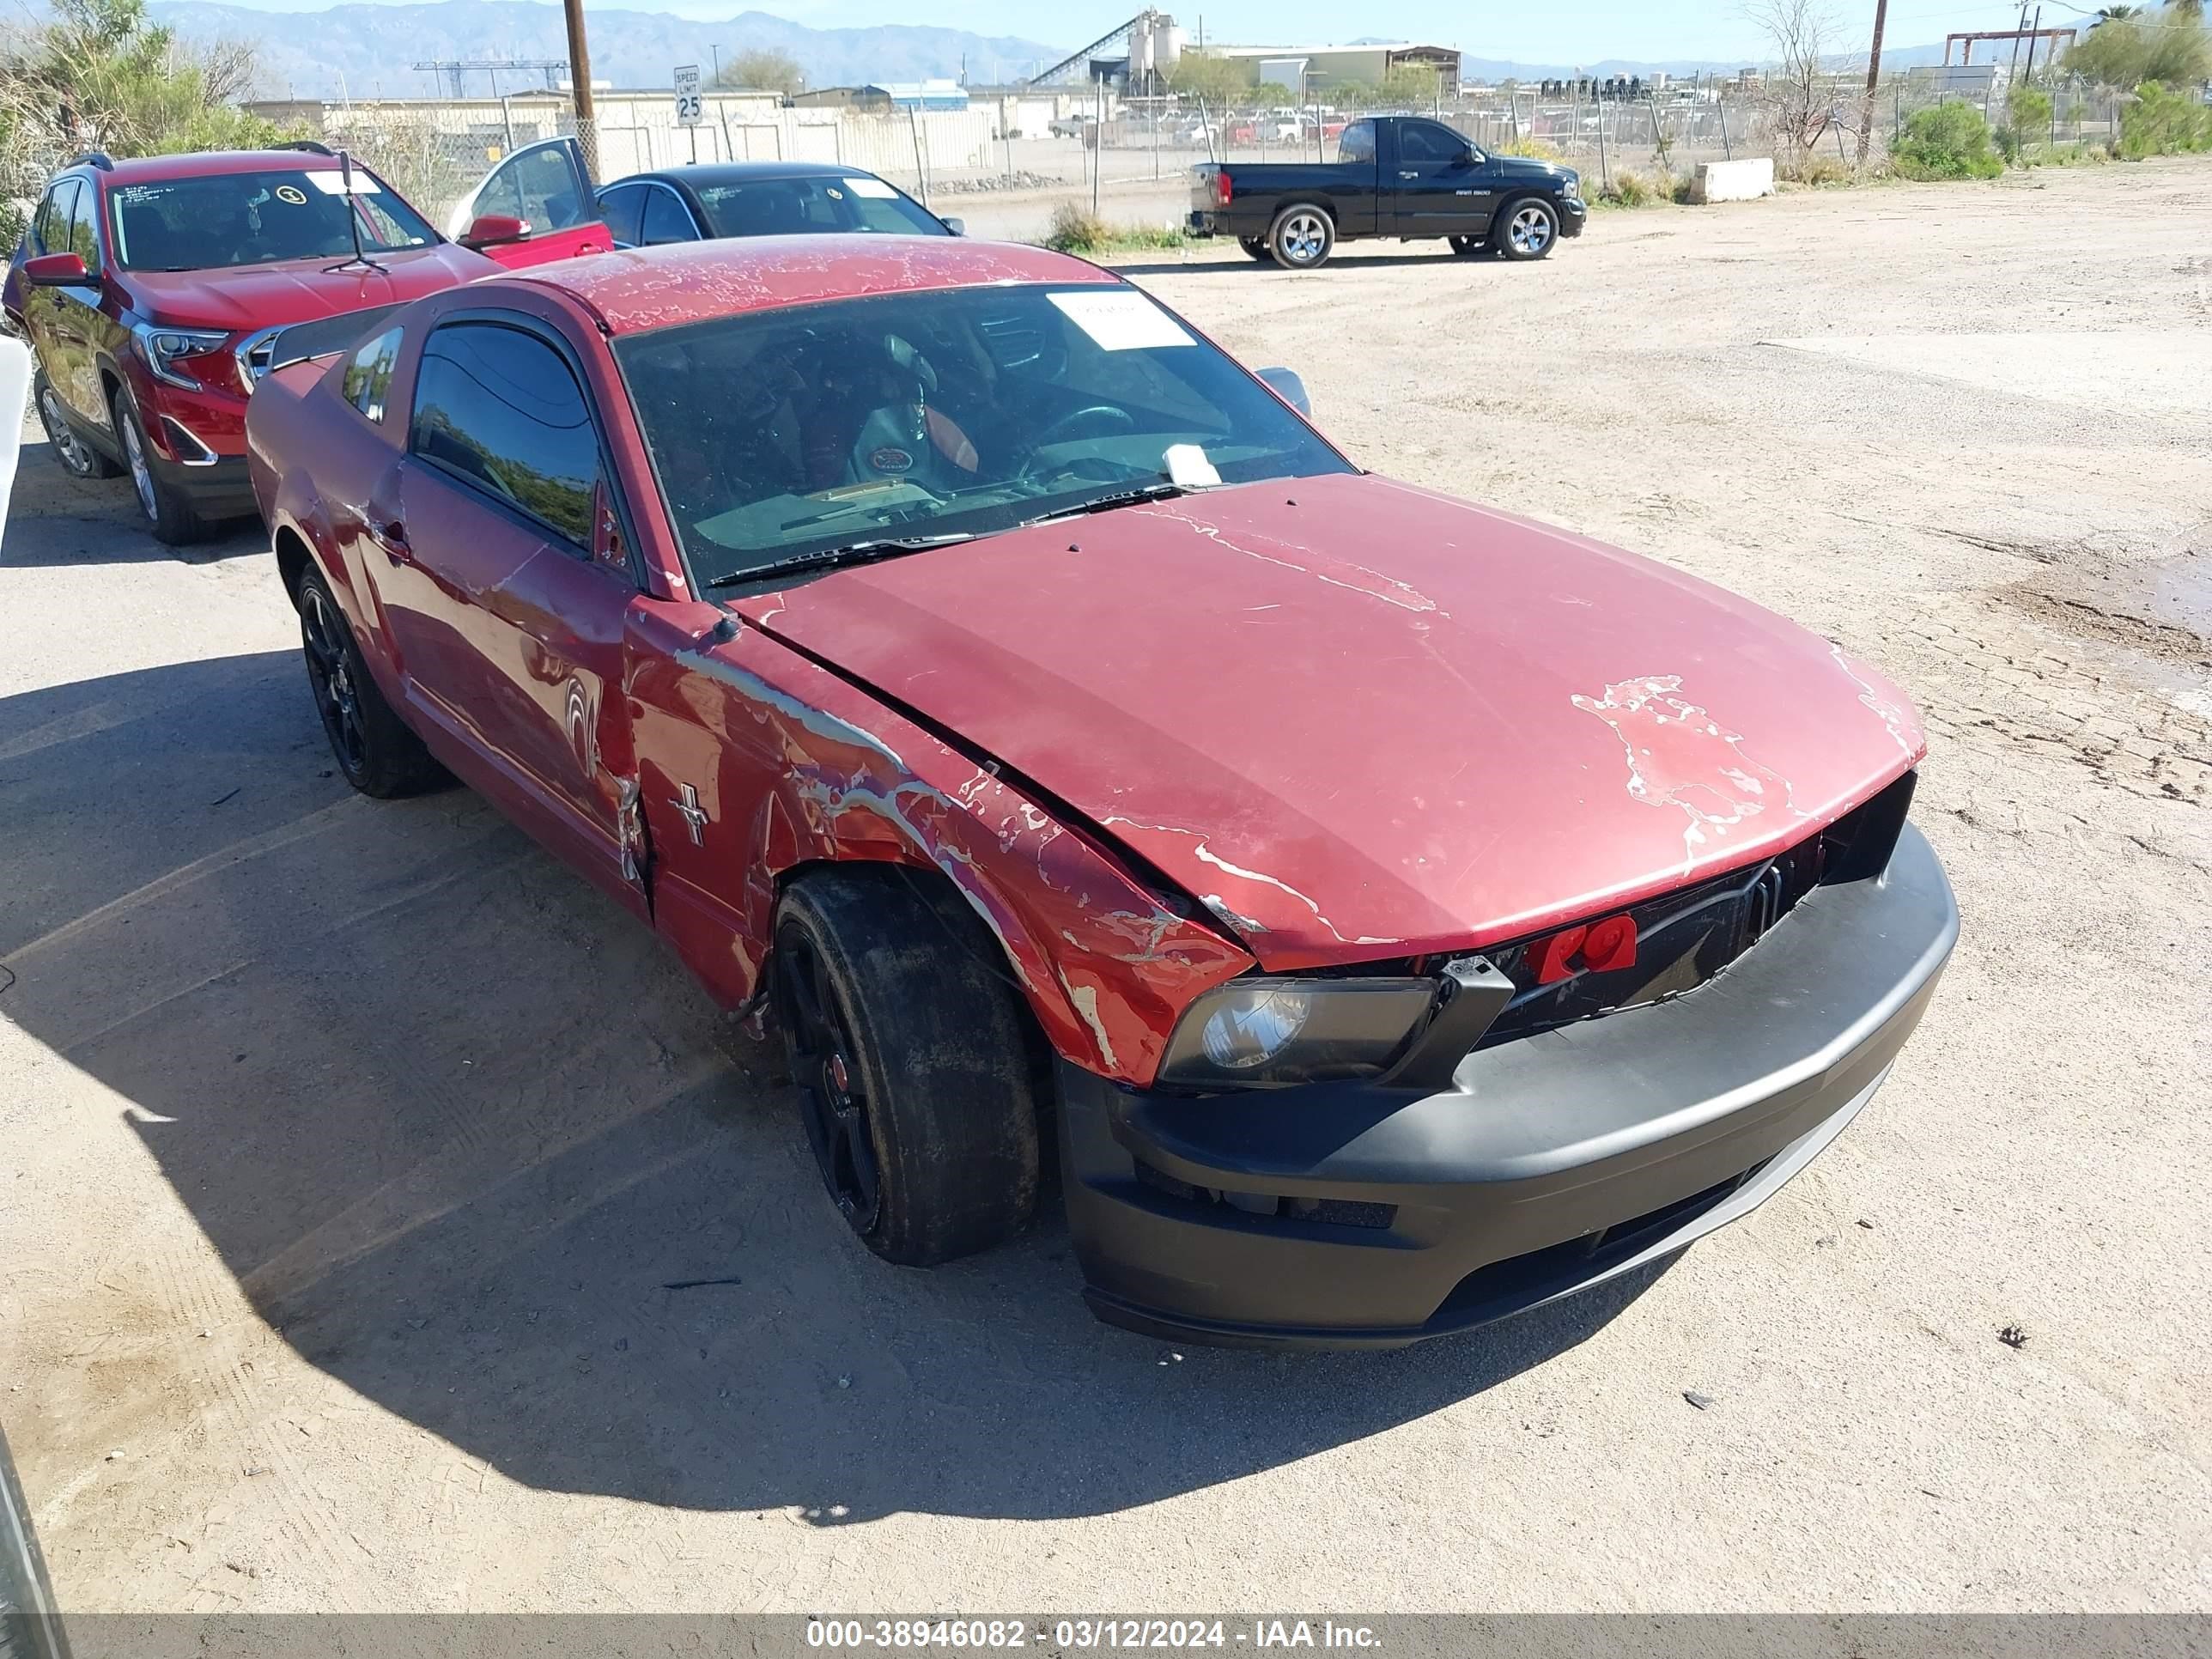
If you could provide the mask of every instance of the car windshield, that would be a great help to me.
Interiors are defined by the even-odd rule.
[[[260,170],[118,185],[109,191],[116,254],[123,267],[143,270],[185,270],[263,264],[283,261],[350,257],[355,246],[343,179],[339,168]],[[362,249],[370,253],[430,245],[437,240],[430,226],[365,170],[354,168],[351,210],[358,218]]]
[[[941,222],[890,184],[867,175],[751,179],[735,183],[693,186],[714,237],[726,238],[788,234],[865,232],[940,235],[947,234]]]
[[[886,295],[740,314],[619,339],[614,344],[672,519],[700,582],[724,586],[854,549],[956,541],[1146,495],[1354,469],[1267,389],[1133,287],[1096,284],[1079,287],[1007,286]]]

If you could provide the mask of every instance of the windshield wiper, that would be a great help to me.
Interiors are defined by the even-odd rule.
[[[1079,515],[1105,512],[1128,506],[1177,497],[1188,493],[1188,487],[1170,482],[1160,482],[1086,501],[1023,521],[1022,527],[1032,527]]]
[[[977,539],[975,532],[957,532],[927,536],[873,538],[819,552],[744,569],[710,580],[705,585],[711,590],[742,585],[775,577],[872,562],[903,555]]]

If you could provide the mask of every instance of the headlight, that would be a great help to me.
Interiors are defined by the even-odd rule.
[[[1194,1000],[1178,1023],[1159,1069],[1159,1081],[1180,1086],[1216,1088],[1276,1086],[1332,1079],[1363,1078],[1380,1074],[1394,1060],[1437,999],[1437,983],[1424,978],[1328,979],[1254,977],[1221,985]]]
[[[1564,176],[1560,184],[1560,192],[1563,196],[1571,199],[1579,198],[1579,175],[1570,173]]]
[[[156,378],[169,384],[192,390],[204,389],[202,381],[192,371],[193,366],[188,360],[204,357],[219,357],[230,340],[228,332],[219,331],[172,329],[142,324],[133,328],[133,335],[142,356]]]

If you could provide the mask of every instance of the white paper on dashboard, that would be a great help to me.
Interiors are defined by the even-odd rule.
[[[348,193],[345,175],[341,169],[310,172],[306,175],[313,185],[324,193],[336,196]],[[356,168],[352,174],[352,195],[370,195],[382,193],[375,179]]]
[[[1046,297],[1103,349],[1109,351],[1187,346],[1195,343],[1190,335],[1172,318],[1141,294],[1127,289],[1106,289],[1095,291],[1054,292]]]

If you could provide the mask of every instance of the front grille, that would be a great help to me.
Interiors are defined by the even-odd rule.
[[[1871,800],[1817,834],[1771,859],[1607,915],[1627,915],[1635,923],[1638,940],[1635,963],[1612,971],[1582,970],[1551,984],[1540,984],[1536,958],[1545,943],[1564,929],[1554,929],[1481,953],[1516,985],[1516,994],[1477,1047],[1486,1048],[1579,1019],[1657,1001],[1693,989],[1715,976],[1782,921],[1815,886],[1877,875],[1887,864],[1912,793],[1915,775],[1907,773]]]
[[[1525,1305],[1564,1286],[1587,1279],[1632,1257],[1714,1208],[1766,1166],[1763,1161],[1695,1194],[1595,1232],[1489,1264],[1462,1279],[1431,1317],[1431,1323],[1448,1325],[1490,1303]]]
[[[1138,1158],[1134,1168],[1139,1182],[1152,1191],[1182,1205],[1212,1211],[1224,1220],[1229,1211],[1259,1218],[1275,1218],[1369,1230],[1385,1230],[1394,1224],[1398,1207],[1395,1205],[1334,1198],[1313,1199],[1196,1187]]]

